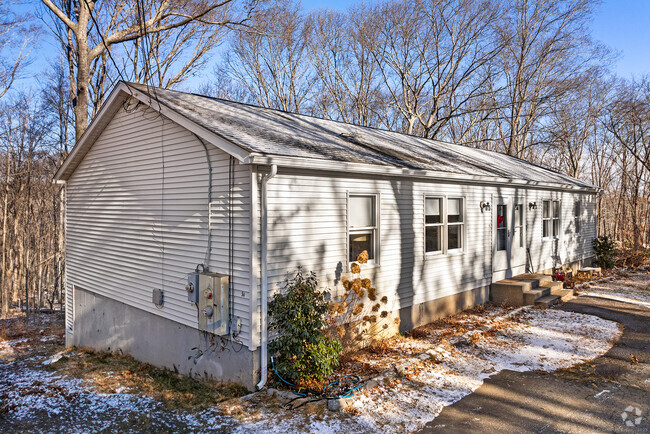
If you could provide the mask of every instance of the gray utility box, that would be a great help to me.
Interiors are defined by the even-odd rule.
[[[199,315],[198,322],[199,330],[206,331],[218,335],[227,335],[229,332],[228,327],[229,297],[229,276],[216,273],[200,273],[198,281],[198,299]]]
[[[186,283],[185,289],[187,293],[187,297],[188,301],[195,303],[199,303],[199,290],[198,292],[199,284],[199,272],[188,273],[187,285]]]

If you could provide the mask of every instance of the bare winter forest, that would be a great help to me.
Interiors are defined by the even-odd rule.
[[[3,313],[16,306],[49,307],[59,303],[64,265],[61,190],[51,179],[118,79],[180,89],[243,102],[503,152],[589,181],[603,190],[598,201],[599,234],[611,236],[636,250],[650,243],[650,75],[622,80],[610,70],[617,54],[591,36],[591,21],[599,2],[592,0],[389,0],[352,3],[346,11],[303,10],[297,1],[222,0],[218,2],[161,0],[44,0],[29,8],[9,0],[0,0],[0,165],[2,220],[1,296]],[[60,51],[54,63],[44,64],[30,87],[20,84],[39,62],[31,48],[47,40]]]

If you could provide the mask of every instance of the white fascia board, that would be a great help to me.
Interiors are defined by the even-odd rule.
[[[415,178],[445,182],[456,182],[470,184],[507,186],[518,186],[530,188],[576,192],[597,193],[598,189],[594,187],[583,187],[567,184],[542,182],[496,177],[468,175],[402,168],[361,163],[356,163],[298,157],[270,156],[252,154],[245,161],[245,163],[265,166],[275,164],[279,167],[283,167],[295,169],[316,170],[353,174],[353,173]]]

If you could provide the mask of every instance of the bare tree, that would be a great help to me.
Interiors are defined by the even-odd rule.
[[[224,26],[206,25],[199,21],[193,21],[183,27],[147,35],[136,39],[130,43],[124,44],[125,52],[123,72],[132,81],[150,84],[157,87],[170,88],[182,82],[205,66],[208,59],[207,54],[221,42],[227,33],[228,28]],[[218,11],[222,14],[221,21],[225,22],[231,13],[230,8],[225,7]]]
[[[326,10],[314,13],[310,18],[312,25],[312,31],[309,38],[312,61],[318,77],[317,84],[318,91],[314,97],[314,108],[318,115],[348,123],[366,126],[375,126],[383,124],[382,120],[386,118],[387,102],[382,90],[378,67],[368,46],[374,34],[373,23],[369,18],[370,12],[366,5],[351,7],[347,13]]]
[[[27,64],[27,56],[37,37],[37,29],[29,24],[28,17],[17,14],[8,7],[8,2],[4,0],[0,0],[0,99],[6,94]]]
[[[51,179],[56,160],[50,156],[47,147],[47,137],[50,127],[47,112],[43,110],[37,98],[32,95],[19,94],[3,104],[0,108],[0,148],[4,154],[1,162],[3,166],[2,187],[3,196],[2,277],[2,306],[3,314],[7,312],[13,300],[19,296],[19,288],[24,291],[26,305],[31,304],[44,287],[46,279],[53,277],[49,268],[50,255],[53,250],[52,216],[54,191],[58,188],[52,184]]]
[[[314,82],[314,75],[310,66],[308,48],[309,24],[302,14],[298,5],[280,1],[258,14],[250,21],[250,29],[237,33],[232,44],[232,49],[226,61],[227,70],[232,80],[238,85],[246,89],[250,101],[262,106],[279,109],[290,112],[301,112],[305,107]]]
[[[154,35],[183,28],[193,22],[226,27],[241,24],[247,14],[237,16],[224,13],[224,9],[230,8],[234,0],[223,0],[215,2],[192,1],[152,0],[100,2],[89,0],[41,0],[51,13],[54,29],[66,51],[69,63],[70,75],[70,87],[74,96],[75,128],[76,139],[79,139],[87,127],[90,101],[90,89],[93,73],[112,67],[119,70],[118,64],[112,64],[111,51],[114,46],[138,40],[146,39],[147,35]],[[93,85],[97,89],[105,89],[105,71]]]
[[[650,172],[650,76],[646,76],[640,80],[620,83],[616,90],[618,96],[609,108],[605,126],[622,148],[628,150],[632,156]]]
[[[391,102],[404,117],[404,132],[432,138],[440,137],[451,120],[463,114],[473,106],[469,104],[473,99],[481,97],[486,88],[483,84],[489,77],[481,72],[502,49],[502,45],[493,36],[501,12],[496,4],[490,1],[450,0],[420,0],[415,2],[405,1],[389,1],[376,8],[373,15],[376,23],[377,31],[373,38],[372,51],[383,78],[383,84],[390,96]]]
[[[548,166],[577,178],[582,174],[582,169],[587,162],[585,158],[585,152],[589,151],[589,143],[595,135],[605,107],[608,103],[609,96],[607,90],[613,84],[609,81],[597,79],[585,79],[576,90],[568,94],[557,102],[555,107],[551,107],[551,112],[544,121],[542,128],[545,136],[544,142],[550,149],[546,163]]]
[[[568,92],[579,87],[583,76],[595,59],[603,60],[602,56],[589,39],[586,27],[596,5],[596,0],[511,0],[506,14],[500,26],[500,34],[507,48],[501,54],[498,60],[504,72],[503,83],[496,84],[505,88],[497,105],[498,111],[497,119],[502,152],[522,158],[530,157],[530,149],[534,142],[532,138],[538,121],[548,115],[552,106]]]

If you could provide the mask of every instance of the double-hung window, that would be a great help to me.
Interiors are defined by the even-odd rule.
[[[464,245],[464,204],[462,198],[425,197],[425,253],[430,254],[443,254],[448,252],[459,251],[463,249]]]
[[[443,198],[437,197],[427,197],[425,200],[425,251],[428,253],[441,253],[443,250],[443,231],[444,227],[442,214]]]
[[[377,240],[377,196],[373,195],[350,195],[348,207],[349,261],[356,261],[359,254],[365,250],[368,252],[369,262],[375,262],[376,258]]]
[[[543,230],[543,237],[545,238],[552,237],[558,237],[560,232],[560,201],[543,200],[543,214],[542,218]]]
[[[578,200],[574,202],[574,224],[575,234],[579,234],[581,230],[581,216],[582,210],[581,201]]]

